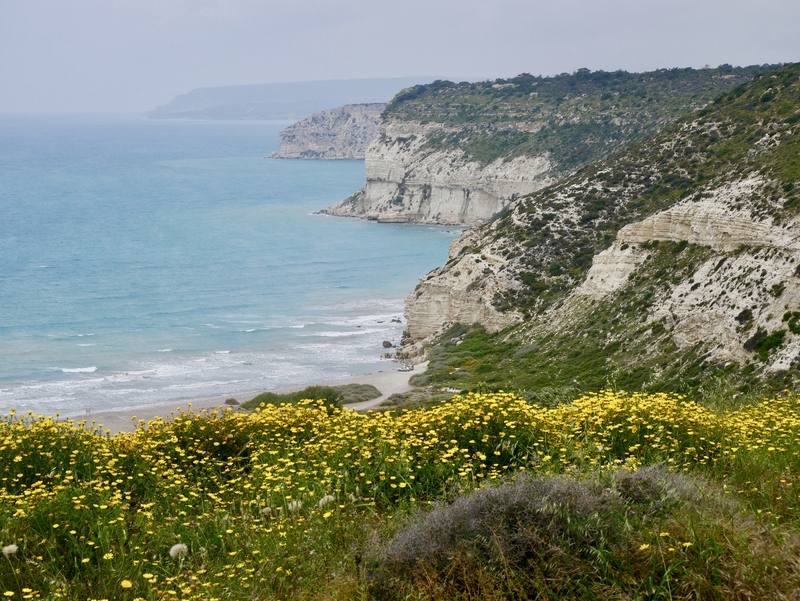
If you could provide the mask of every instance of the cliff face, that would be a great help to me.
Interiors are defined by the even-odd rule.
[[[792,65],[761,76],[629,150],[586,167],[556,185],[515,201],[503,215],[466,233],[452,244],[448,263],[424,277],[405,303],[409,330],[407,356],[420,355],[424,345],[455,323],[480,323],[489,333],[507,329],[496,340],[498,356],[510,366],[523,359],[508,355],[508,348],[536,348],[523,360],[529,382],[539,370],[555,380],[591,354],[591,366],[580,372],[597,378],[600,387],[617,376],[641,386],[680,376],[694,364],[704,372],[783,373],[797,369],[800,351],[800,66]],[[459,363],[453,359],[440,371],[445,381],[455,375]]]
[[[713,97],[749,79],[754,72],[746,69],[696,70],[687,69],[637,74],[582,71],[552,78],[537,78],[525,75],[509,80],[471,84],[439,82],[402,91],[388,106],[383,116],[378,136],[366,152],[366,185],[354,195],[327,210],[328,214],[394,222],[475,225],[485,222],[517,198],[549,186],[582,166],[654,133],[681,116],[708,103]]]
[[[510,200],[554,182],[551,161],[545,156],[520,156],[508,160],[498,158],[486,165],[473,161],[459,148],[428,151],[425,146],[429,140],[450,130],[439,125],[397,121],[382,124],[379,135],[368,149],[365,162],[367,182],[364,188],[346,200],[328,209],[329,215],[352,216],[387,222],[455,224],[475,225],[485,221],[505,207]]]
[[[374,104],[348,105],[315,114],[286,128],[280,132],[280,150],[272,158],[311,159],[363,159],[370,144],[378,134],[378,125],[380,114],[385,108],[386,104]]]

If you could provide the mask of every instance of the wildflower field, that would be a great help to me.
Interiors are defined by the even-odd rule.
[[[361,414],[312,401],[280,406],[264,405],[254,413],[184,414],[169,422],[157,420],[133,432],[109,436],[95,426],[30,415],[9,415],[0,424],[0,594],[11,599],[339,599],[398,598],[512,598],[709,599],[798,599],[797,535],[800,527],[800,400],[789,395],[725,413],[714,412],[678,395],[599,392],[553,408],[543,408],[506,393],[458,396],[429,409]],[[537,504],[536,515],[557,515],[591,506],[579,495],[618,499],[584,515],[615,515],[576,538],[556,533],[536,560],[537,580],[530,576],[532,563],[512,565],[502,558],[483,561],[478,578],[455,577],[455,566],[468,566],[472,551],[460,544],[439,554],[450,557],[447,564],[393,568],[385,553],[411,528],[426,528],[421,518],[480,491],[509,485],[515,480],[533,482],[531,490],[557,490],[566,501],[556,508]],[[659,466],[660,473],[692,478],[698,492],[681,497],[670,511],[633,495],[624,474],[635,475],[645,466]],[[584,492],[573,494],[566,480],[586,483]],[[561,563],[547,573],[547,557]],[[553,531],[554,517],[540,527]],[[664,487],[663,499],[677,497]]]

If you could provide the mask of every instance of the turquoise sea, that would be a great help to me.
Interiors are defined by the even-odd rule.
[[[48,414],[77,415],[90,408],[94,411],[307,383],[397,367],[381,357],[383,339],[398,343],[405,324],[391,321],[402,317],[403,301],[420,277],[446,260],[448,245],[460,231],[450,228],[381,224],[312,214],[355,192],[364,183],[364,161],[295,161],[266,159],[278,146],[278,133],[287,123],[257,122],[162,121],[120,116],[4,116],[0,116],[0,413],[14,408]]]

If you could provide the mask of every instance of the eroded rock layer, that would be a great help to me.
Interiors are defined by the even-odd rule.
[[[786,371],[800,360],[800,66],[792,65],[761,76],[629,150],[584,168],[560,183],[513,202],[505,213],[453,242],[448,262],[422,279],[405,304],[409,328],[407,356],[421,355],[424,345],[453,324],[478,322],[490,333],[508,328],[504,339],[535,347],[541,358],[531,360],[531,365],[569,364],[566,348],[578,358],[585,348],[596,348],[609,373],[631,373],[644,368],[653,382],[674,363],[694,361],[724,369],[733,364],[770,372]]]
[[[710,70],[664,70],[641,74],[580,71],[574,74],[545,78],[522,75],[512,79],[493,82],[463,83],[439,82],[402,91],[386,108],[377,137],[366,152],[366,185],[355,194],[327,210],[329,214],[390,222],[474,225],[484,223],[516,199],[557,182],[581,166],[619,150],[655,132],[754,75],[754,69],[725,69]]]

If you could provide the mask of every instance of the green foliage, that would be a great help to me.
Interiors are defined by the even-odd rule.
[[[759,328],[755,335],[746,342],[744,346],[746,350],[753,351],[759,358],[762,362],[766,362],[771,352],[781,346],[784,341],[786,330],[777,330],[769,334],[766,333],[766,330]]]
[[[346,404],[367,401],[380,397],[382,393],[375,386],[368,384],[360,384],[354,383],[352,384],[342,385],[334,387],[338,390],[341,395],[341,400],[342,404]]]
[[[771,66],[764,65],[744,68],[690,69],[665,69],[645,73],[611,72],[582,70],[552,77],[534,77],[524,74],[512,79],[467,83],[440,81],[427,85],[416,86],[397,95],[387,107],[385,119],[442,124],[449,131],[430,138],[424,148],[428,150],[459,148],[471,159],[486,164],[500,158],[549,154],[559,172],[567,172],[621,149],[656,132],[666,124],[700,107]]]
[[[790,331],[795,334],[800,334],[800,312],[786,312],[783,316],[782,321],[787,322],[787,325]]]
[[[786,330],[781,329],[768,334],[766,330],[759,327],[755,334],[746,341],[744,345],[745,350],[755,353],[762,362],[766,362],[771,352],[780,347],[784,341]],[[784,320],[792,322],[792,315],[787,313],[783,316],[789,315],[789,318]]]
[[[300,401],[305,399],[316,400],[324,400],[332,407],[340,407],[342,403],[342,395],[341,391],[334,387],[316,386],[310,386],[302,390],[294,393],[281,393],[265,392],[260,394],[249,401],[242,404],[242,407],[246,409],[254,409],[264,404],[279,405],[283,403],[296,404]]]
[[[354,403],[371,400],[377,398],[382,394],[375,386],[367,384],[354,384],[329,387],[323,386],[311,386],[297,392],[281,394],[270,392],[265,392],[242,404],[244,409],[255,409],[263,403],[277,405],[284,403],[295,404],[302,400],[326,400],[330,407],[340,407],[344,404]]]
[[[595,600],[613,594],[612,598],[683,599],[736,599],[739,584],[729,572],[729,554],[737,554],[750,568],[747,598],[771,598],[776,588],[771,571],[789,559],[791,550],[780,550],[775,542],[758,536],[757,529],[746,523],[735,524],[738,506],[708,482],[652,467],[630,472],[590,475],[586,478],[525,478],[472,492],[421,516],[394,534],[391,540],[368,564],[367,580],[372,598],[386,601],[424,594],[422,598]],[[752,549],[753,540],[760,540],[770,551]],[[693,541],[684,541],[689,523]],[[790,586],[797,576],[792,576],[780,587]]]
[[[410,598],[421,599],[596,599],[601,592],[623,598],[660,598],[652,590],[670,591],[671,598],[756,601],[792,598],[800,583],[797,537],[800,526],[800,400],[783,395],[739,411],[710,412],[683,397],[600,392],[548,409],[509,394],[456,396],[428,410],[360,414],[327,408],[322,401],[267,407],[253,413],[183,414],[111,437],[85,425],[39,417],[0,419],[0,439],[10,470],[0,486],[0,590],[8,598],[145,601]],[[57,459],[45,474],[36,456]]]

